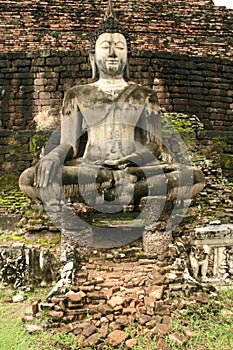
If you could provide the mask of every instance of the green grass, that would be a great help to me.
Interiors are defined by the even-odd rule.
[[[47,294],[45,290],[40,290],[35,292],[25,293],[27,300],[22,303],[10,303],[2,302],[4,297],[10,297],[16,292],[7,290],[0,290],[0,350],[33,350],[42,349],[43,344],[49,343],[49,335],[43,333],[42,342],[38,337],[40,338],[40,335],[31,335],[27,333],[25,329],[25,325],[22,320],[22,317],[26,312],[31,310],[30,305],[31,300],[35,298],[40,296],[43,298]],[[45,350],[52,350],[51,346]]]
[[[191,350],[197,349],[200,350],[229,350],[233,349],[233,288],[226,291],[221,291],[217,300],[212,299],[206,304],[193,303],[182,311],[174,322],[171,332],[176,332],[183,335],[182,326],[188,326],[194,333],[194,335],[185,346],[186,349]],[[167,340],[173,350],[180,350],[184,349],[184,346],[179,346],[170,341],[167,336]]]
[[[0,350],[24,350],[33,349],[33,338],[31,338],[25,333],[24,326],[21,319],[22,315],[22,311],[20,310],[18,305],[8,304],[1,304],[0,307]]]

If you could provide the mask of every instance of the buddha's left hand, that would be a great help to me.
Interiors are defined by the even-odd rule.
[[[128,166],[131,162],[129,158],[127,157],[122,157],[122,158],[114,160],[106,160],[104,161],[104,165],[108,166],[124,168]]]

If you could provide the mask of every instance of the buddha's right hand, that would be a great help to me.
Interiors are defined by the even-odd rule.
[[[44,188],[46,187],[54,181],[56,176],[60,173],[59,170],[61,167],[61,161],[59,156],[56,152],[52,153],[51,151],[51,153],[44,157],[40,160],[37,166],[36,173],[35,181],[34,184],[35,186]]]

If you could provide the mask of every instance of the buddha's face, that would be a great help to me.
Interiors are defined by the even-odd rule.
[[[125,67],[127,62],[127,45],[125,37],[119,33],[102,33],[98,38],[96,42],[95,49],[95,61],[99,71],[100,77],[117,76],[122,76]]]

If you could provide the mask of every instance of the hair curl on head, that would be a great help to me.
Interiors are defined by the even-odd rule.
[[[130,37],[126,29],[121,25],[117,19],[111,16],[104,20],[99,26],[92,34],[90,37],[91,46],[90,48],[90,52],[94,53],[95,51],[95,45],[98,38],[101,34],[106,33],[119,33],[123,35],[125,37],[127,45],[127,52],[128,58],[131,54],[131,53]]]

